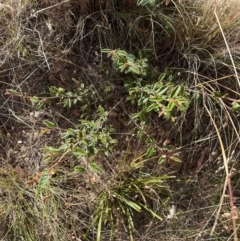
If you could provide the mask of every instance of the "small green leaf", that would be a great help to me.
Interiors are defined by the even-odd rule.
[[[169,96],[172,97],[170,98],[176,97],[182,94],[183,90],[184,90],[183,87],[184,86],[178,85],[180,86],[176,86],[171,92]]]
[[[56,89],[59,94],[60,93],[64,93],[65,91],[65,89],[61,87],[57,88]]]
[[[238,112],[240,112],[240,106],[237,102],[233,102],[232,105],[232,107],[233,111]]]
[[[158,163],[159,164],[161,164],[166,161],[166,157],[163,157],[163,156],[159,158]]]
[[[161,82],[165,79],[166,75],[166,72],[162,73],[158,78],[158,81]]]
[[[172,111],[173,110],[175,106],[174,102],[169,102],[169,104],[167,106],[168,111]]]
[[[130,64],[132,65],[128,68],[132,71],[130,72],[140,75],[141,73],[138,67],[133,63],[134,64]]]
[[[48,120],[43,120],[43,124],[50,128],[55,128],[56,127],[54,123]]]
[[[74,169],[74,171],[82,173],[85,171],[85,168],[81,166],[75,166]]]
[[[89,165],[90,169],[94,172],[99,174],[103,172],[102,171],[100,167],[95,164],[96,163],[91,162]]]
[[[155,102],[159,103],[159,102],[163,101],[163,100],[162,96],[157,96],[159,97],[152,97],[149,99],[151,102]]]
[[[114,50],[111,49],[102,49],[101,52],[104,53],[109,53]]]
[[[101,234],[102,226],[102,222],[103,210],[100,215],[98,223],[97,236],[97,241],[100,241],[101,239]]]
[[[214,91],[214,96],[219,98],[222,97],[222,93],[219,91]]]
[[[34,96],[30,98],[30,100],[32,103],[36,103],[40,101],[39,100],[37,96]]]
[[[125,199],[122,200],[129,206],[135,210],[139,212],[141,212],[141,207],[137,204],[129,200]]]
[[[98,153],[99,150],[95,147],[93,146],[88,146],[87,149],[89,155],[93,155],[97,153]]]
[[[146,153],[146,157],[148,158],[152,157],[153,154],[155,150],[154,146],[150,146],[152,147],[149,147]]]
[[[78,147],[75,147],[73,150],[74,153],[77,157],[86,156],[87,153],[82,149]]]
[[[174,156],[172,158],[175,162],[182,163],[182,160]]]
[[[72,104],[72,102],[70,98],[66,98],[65,100],[64,98],[64,103],[63,107],[71,108]]]
[[[48,172],[44,172],[40,178],[38,182],[37,189],[38,194],[41,194],[44,187],[46,187],[49,183],[50,177]]]
[[[200,96],[201,98],[199,91],[196,91],[193,95],[193,99],[198,102],[200,101]]]
[[[146,112],[151,112],[152,110],[157,111],[159,111],[159,105],[155,103],[154,103],[150,105],[149,105],[146,110],[148,111]]]
[[[152,210],[145,205],[142,205],[143,208],[147,210],[151,215],[152,213],[152,216],[160,220],[160,221],[164,220],[158,215],[157,214],[157,213]]]
[[[74,96],[73,92],[69,91],[64,94],[68,97],[73,97]]]
[[[118,142],[118,140],[116,139],[110,139],[109,142],[111,144],[117,144]]]
[[[52,153],[57,154],[61,152],[61,149],[60,148],[56,148],[48,146],[44,148],[45,150],[46,151]]]
[[[170,87],[166,86],[160,89],[162,90],[159,92],[158,91],[158,96],[160,96],[166,93],[169,89],[169,88]]]
[[[37,103],[36,110],[39,110],[44,106],[45,102],[43,101],[41,101]]]
[[[144,104],[148,102],[149,98],[148,97],[144,99],[143,98],[142,104]]]
[[[59,150],[64,151],[64,152],[68,150],[70,148],[70,144],[64,143],[66,144],[61,145],[59,148]]]
[[[123,57],[128,56],[127,52],[123,50],[117,50],[117,54],[120,56],[125,56]]]
[[[80,83],[79,82],[76,78],[72,78],[72,81],[76,84]]]
[[[75,130],[71,128],[67,129],[67,132],[69,136],[75,136],[76,134]]]

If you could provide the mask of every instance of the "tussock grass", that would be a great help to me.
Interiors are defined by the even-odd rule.
[[[1,239],[6,240],[18,240],[22,238],[25,240],[62,240],[75,239],[81,235],[86,228],[84,219],[89,218],[87,208],[92,206],[87,199],[89,200],[81,191],[77,191],[78,176],[73,173],[68,173],[64,179],[60,176],[60,172],[58,173],[59,177],[56,177],[48,183],[44,182],[40,189],[41,182],[36,188],[32,188],[26,185],[26,177],[19,172],[10,172],[10,170],[6,171],[3,168],[4,172],[0,180],[1,190],[1,219],[2,223],[1,230]]]

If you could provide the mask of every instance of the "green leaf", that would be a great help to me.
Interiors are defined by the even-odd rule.
[[[79,84],[79,82],[76,78],[72,78],[72,80],[75,84]]]
[[[64,94],[68,97],[73,97],[74,96],[73,92],[69,91]]]
[[[139,212],[141,212],[141,207],[137,204],[131,201],[124,198],[123,201],[129,206],[135,210]]]
[[[99,174],[103,172],[102,171],[100,167],[95,164],[96,163],[91,162],[89,165],[90,169],[94,172]]]
[[[37,189],[38,194],[41,194],[44,187],[46,187],[49,183],[49,181],[50,177],[48,172],[44,172],[42,176],[40,178],[38,182]]]
[[[149,147],[146,153],[146,158],[149,158],[153,156],[151,155],[153,155],[155,150],[154,146],[150,146],[152,147]]]
[[[147,98],[149,97],[145,98],[142,100],[142,104],[144,104],[148,102],[149,98]]]
[[[183,86],[179,85],[180,86],[176,86],[171,92],[169,96],[172,97],[170,98],[176,97],[182,94],[183,90]]]
[[[172,82],[173,80],[173,75],[170,74],[168,77],[168,81]]]
[[[73,150],[74,153],[77,157],[86,156],[87,154],[84,150],[78,147],[75,147]]]
[[[68,143],[66,143],[62,145],[59,147],[59,151],[60,150],[65,152],[66,151],[70,148],[70,144]]]
[[[161,164],[166,161],[166,157],[163,157],[163,156],[159,158],[158,163],[159,164]]]
[[[196,91],[193,95],[193,99],[198,102],[202,99],[201,98],[199,91]]]
[[[97,233],[97,241],[100,241],[101,240],[101,236],[102,224],[102,220],[103,212],[102,210],[99,218]]]
[[[214,91],[214,96],[219,98],[222,97],[222,93],[219,91]]]
[[[123,50],[117,50],[117,54],[120,56],[124,56],[122,57],[128,56],[127,52]]]
[[[30,100],[32,103],[36,103],[40,101],[39,100],[37,96],[34,96],[30,98]]]
[[[152,105],[155,105],[159,107],[160,106],[159,103],[163,102],[163,98],[161,97],[156,97],[154,98],[150,98],[149,101],[154,102],[156,102]],[[149,110],[151,105],[148,107]]]
[[[161,82],[165,79],[166,75],[166,72],[162,73],[158,78],[158,81]]]
[[[172,158],[175,162],[182,163],[182,160],[174,156]]]
[[[152,216],[160,220],[160,221],[164,220],[152,210],[145,205],[142,205],[142,207],[148,211]]]
[[[238,112],[240,112],[240,106],[237,102],[233,102],[232,105],[232,107],[233,111]]]
[[[71,108],[72,102],[73,101],[69,98],[65,98],[67,99],[64,99],[64,103],[63,107],[66,107]]]
[[[87,149],[89,155],[93,155],[97,153],[98,153],[99,149],[97,148],[95,147],[97,146],[88,146]]]
[[[169,87],[167,86],[166,86],[162,88],[160,92],[158,92],[158,96],[160,96],[164,94],[168,91]]]
[[[48,146],[47,146],[43,149],[45,149],[45,151],[52,153],[57,154],[61,152],[61,149],[60,148],[56,148]]]
[[[154,186],[152,185],[158,184],[162,182],[167,179],[173,178],[173,176],[172,176],[162,175],[164,176],[155,177],[147,178],[139,179],[140,182],[145,185],[150,186],[148,185]]]
[[[104,53],[109,53],[114,50],[108,49],[102,49],[101,52]]]
[[[169,102],[169,103],[166,108],[169,110],[167,111],[172,111],[173,110],[175,106],[174,102]]]
[[[44,106],[45,102],[43,101],[41,101],[37,103],[36,110],[39,110]]]
[[[64,93],[65,91],[65,89],[61,87],[57,88],[56,89],[59,94],[60,93]]]
[[[131,63],[131,64],[129,68],[133,74],[134,73],[140,75],[141,73],[139,69],[139,67],[138,67],[134,64]]]
[[[118,140],[116,139],[110,139],[109,142],[111,144],[117,144],[118,142]]]
[[[75,166],[74,169],[74,171],[82,173],[85,171],[85,168],[81,166]]]
[[[67,132],[69,136],[75,136],[76,134],[75,130],[71,128],[67,129]]]
[[[56,127],[54,123],[48,120],[43,120],[43,124],[50,128],[55,128]]]

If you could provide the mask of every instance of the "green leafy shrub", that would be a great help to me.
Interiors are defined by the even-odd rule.
[[[89,99],[93,99],[96,97],[97,93],[93,86],[94,85],[87,87],[83,84],[85,83],[81,83],[74,91],[68,91],[63,88],[53,86],[49,88],[49,89],[51,96],[59,98],[63,105],[63,107],[71,108],[73,106],[71,105],[75,105],[79,102],[87,105],[88,103],[89,105]],[[76,84],[76,82],[78,80],[73,79]]]
[[[58,100],[61,105],[65,108],[70,108],[78,103],[81,103],[81,110],[84,111],[89,105],[90,100],[94,100],[97,96],[98,98],[98,102],[101,102],[101,99],[93,85],[86,87],[84,83],[79,84],[78,80],[77,80],[73,78],[74,85],[74,89],[75,90],[71,91],[64,89],[66,88],[53,86],[49,87],[49,93],[50,97],[44,97],[40,98],[36,96],[31,97],[31,101],[36,105],[36,109],[38,110],[42,108],[46,103],[49,103],[49,100],[56,99]]]
[[[108,49],[103,49],[102,52],[108,54],[108,57],[112,57],[111,58],[113,62],[113,68],[118,71],[123,72],[121,73],[127,74],[131,73],[136,75],[140,77],[141,76],[146,76],[146,70],[148,66],[147,62],[149,61],[145,58],[137,58],[132,54],[130,54],[123,50],[118,49],[114,50]]]
[[[152,84],[139,87],[139,86],[129,89],[129,95],[128,99],[133,103],[137,103],[141,108],[140,112],[133,114],[133,118],[136,119],[141,118],[146,116],[146,114],[152,111],[157,112],[159,116],[164,116],[165,118],[174,122],[176,118],[175,111],[186,112],[189,106],[190,100],[190,95],[185,89],[184,85],[175,85],[171,82],[164,83],[162,77],[160,77],[158,82]]]
[[[176,85],[173,80],[173,76],[169,70],[159,76],[158,80],[155,81],[146,79],[147,74],[148,60],[145,58],[137,58],[133,55],[129,54],[125,51],[121,50],[114,50],[104,49],[103,52],[108,54],[111,58],[113,62],[113,68],[117,71],[119,71],[125,74],[131,74],[132,78],[123,85],[128,89],[129,95],[127,99],[131,101],[132,105],[136,103],[140,108],[140,112],[133,114],[133,118],[142,120],[147,118],[147,113],[153,112],[157,112],[159,116],[163,116],[167,119],[173,122],[175,121],[177,112],[186,112],[189,106],[190,102],[190,95],[183,84]]]
[[[63,132],[61,137],[63,144],[58,147],[53,147],[47,146],[45,149],[46,153],[45,160],[52,160],[55,155],[66,153],[66,154],[75,156],[77,159],[81,159],[83,156],[89,159],[91,165],[89,166],[94,172],[97,169],[95,164],[91,163],[94,162],[94,158],[100,151],[108,156],[113,146],[117,141],[111,137],[111,133],[115,130],[111,128],[107,125],[108,119],[108,112],[105,111],[103,107],[99,106],[97,110],[97,114],[98,118],[95,120],[86,120],[82,119],[78,125],[76,129],[70,128]],[[54,123],[48,121],[43,122],[50,128],[55,128]]]

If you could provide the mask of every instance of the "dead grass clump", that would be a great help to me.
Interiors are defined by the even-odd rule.
[[[229,48],[232,56],[235,60],[236,67],[239,69],[238,63],[239,53],[238,39],[239,31],[238,32],[240,18],[239,13],[239,4],[235,2],[231,3],[224,1],[219,1],[215,4],[211,2],[206,1],[192,4],[188,3],[176,7],[179,13],[178,16],[180,19],[176,21],[179,25],[176,30],[176,34],[179,38],[176,44],[179,53],[182,54],[182,63],[186,62],[185,68],[190,72],[188,79],[193,79],[196,81],[201,78],[199,75],[215,78],[214,79],[228,76],[235,75],[228,49]],[[223,38],[223,34],[225,35],[228,46],[226,46],[226,43]],[[226,87],[232,86],[232,82],[230,85],[226,85]],[[234,4],[235,8],[232,7]]]
[[[77,184],[77,176],[68,173],[66,179],[58,178],[50,180],[46,176],[40,180],[37,186],[33,187],[27,186],[26,183],[27,177],[22,175],[19,171],[17,172],[12,169],[13,171],[1,169],[0,187],[1,189],[0,197],[1,221],[1,229],[0,238],[3,240],[17,240],[21,239],[28,240],[63,240],[75,239],[80,236],[86,229],[86,224],[84,220],[88,217],[87,207],[91,207],[91,205],[87,203],[86,197],[72,187]]]

